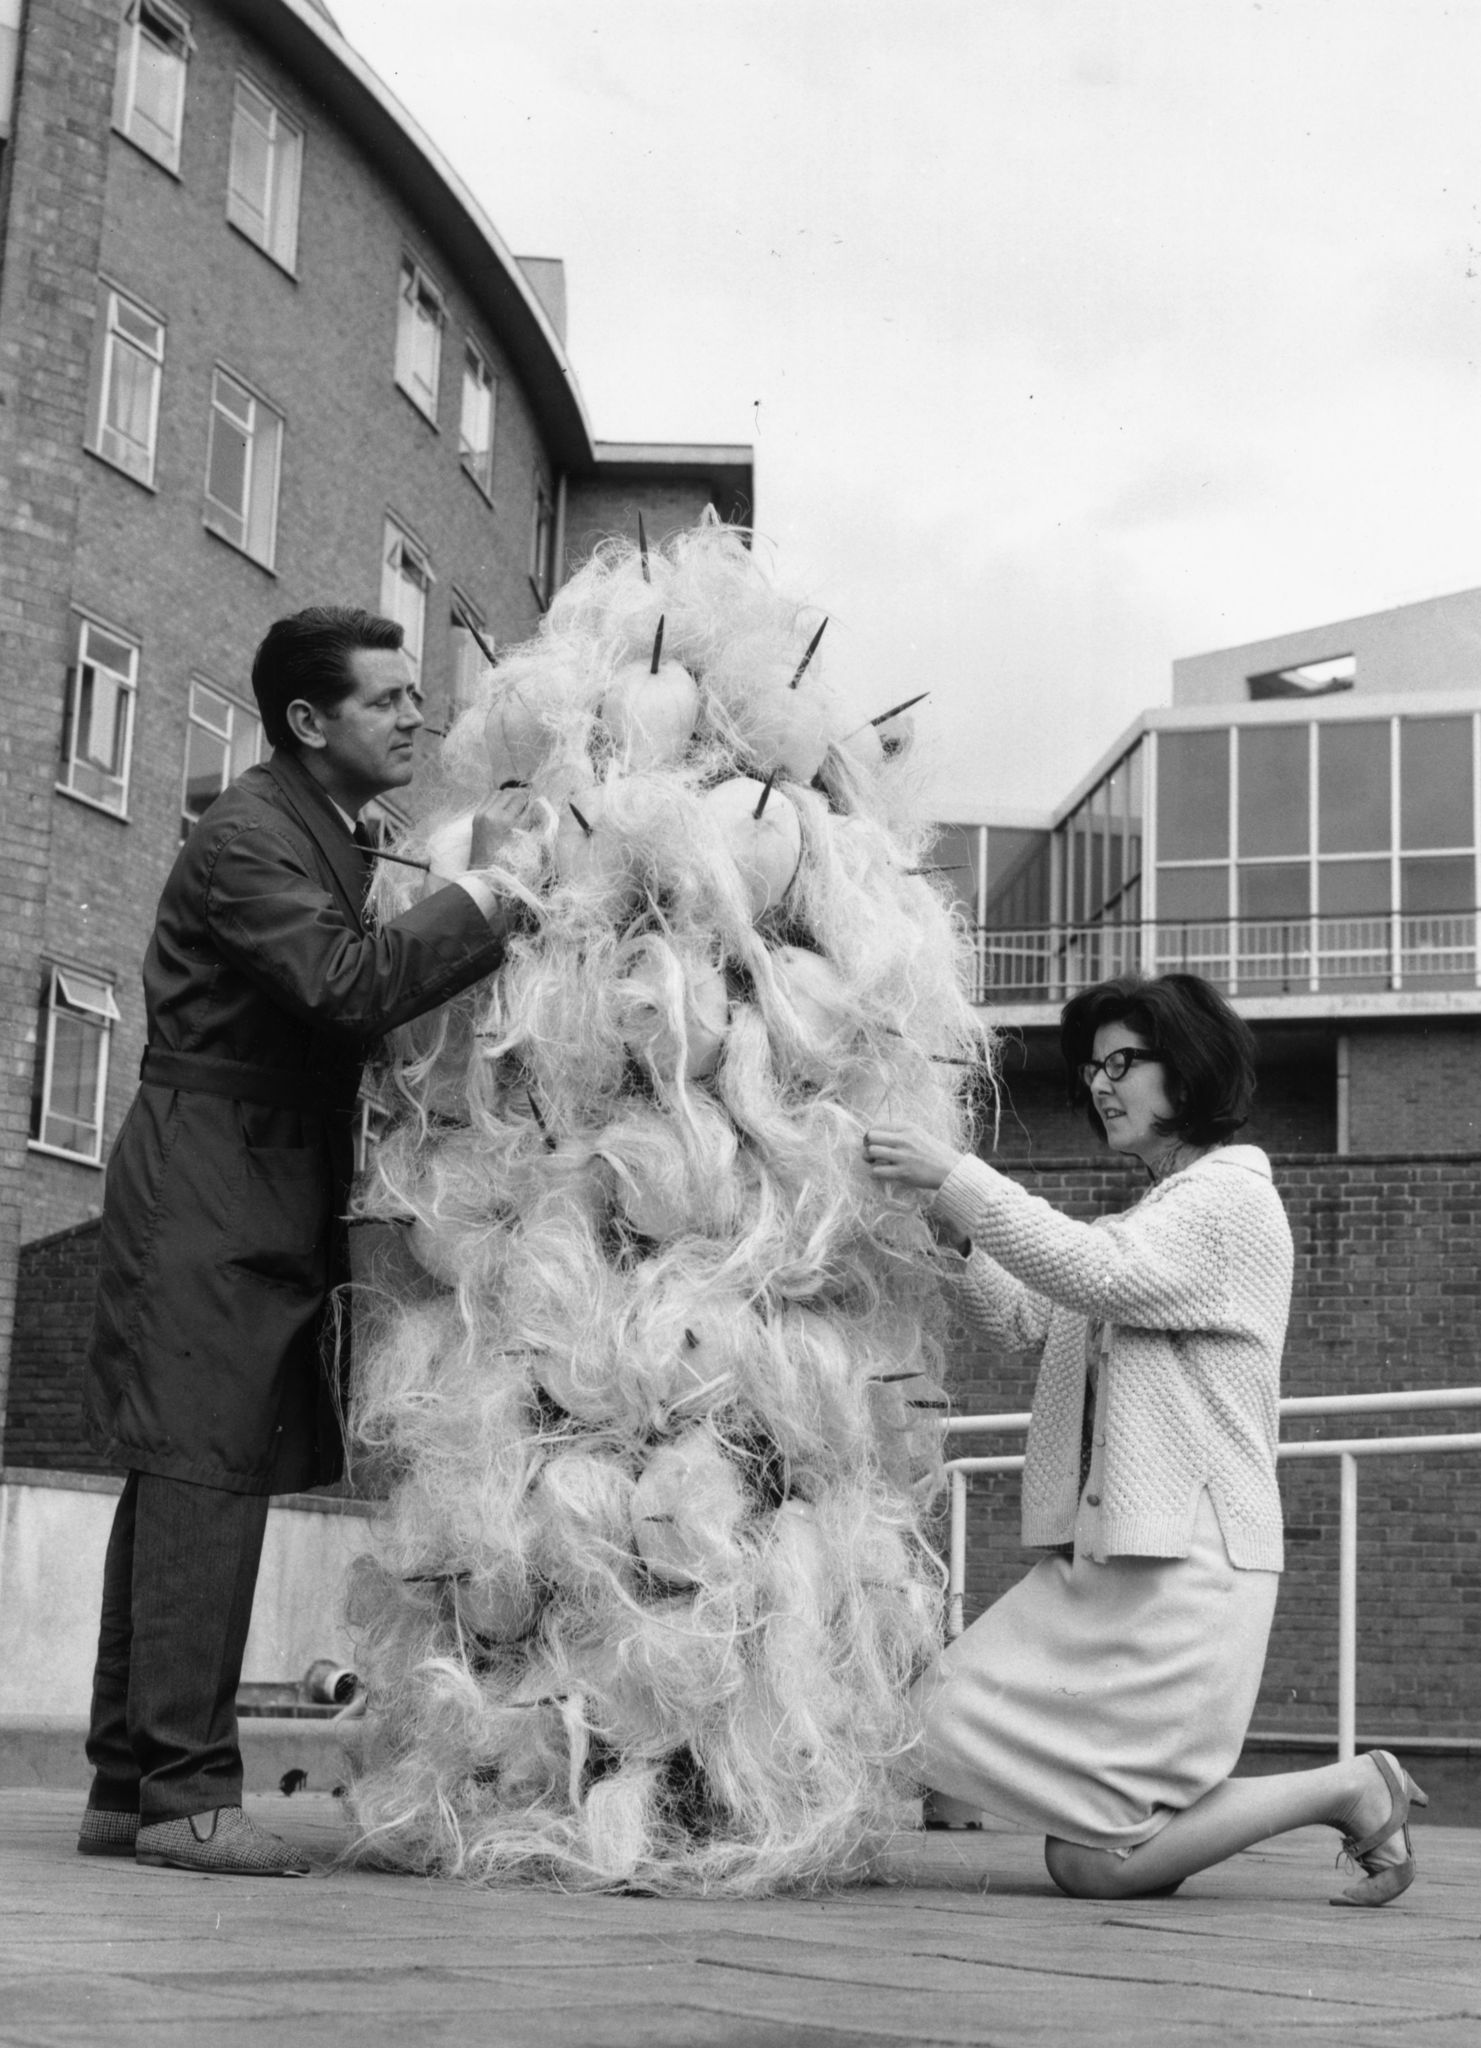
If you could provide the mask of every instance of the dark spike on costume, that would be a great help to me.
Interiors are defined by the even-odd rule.
[[[571,812],[587,839],[593,836],[593,827],[572,799],[568,799],[568,805]]]
[[[923,691],[915,696],[896,705],[870,719],[867,723],[876,728],[903,714],[930,695],[930,691]]]
[[[387,860],[398,864],[415,868],[427,873],[431,873],[430,862],[409,856],[402,855],[381,847],[367,847],[361,849],[369,858]]]
[[[779,773],[779,769],[773,769],[767,779],[753,814],[754,819],[759,820],[764,812]]]
[[[657,675],[661,660],[665,626],[665,617],[661,615],[658,622],[651,659],[650,674]]]
[[[526,1083],[525,1091],[534,1120],[541,1133],[546,1149],[552,1151],[557,1149],[556,1141],[550,1132],[545,1118],[542,1113],[532,1084]]]
[[[641,570],[644,582],[651,584],[651,576],[646,532],[642,512],[638,513],[638,530]]]
[[[789,687],[797,688],[813,657],[827,627],[828,619],[825,617],[809,644],[791,680]]]

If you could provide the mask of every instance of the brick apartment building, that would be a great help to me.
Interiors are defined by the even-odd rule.
[[[997,1161],[1051,1201],[1085,1218],[1127,1206],[1141,1175],[1109,1160],[1065,1103],[1056,1032],[1059,1007],[1074,990],[1115,973],[1191,968],[1220,986],[1252,1025],[1259,1047],[1260,1089],[1248,1137],[1270,1152],[1296,1240],[1297,1275],[1283,1391],[1304,1397],[1481,1384],[1481,950],[1481,588],[1174,663],[1172,705],[1143,713],[1051,815],[993,814],[943,829],[940,859],[959,871],[962,908],[978,930],[979,998],[1007,1036]],[[1360,1461],[1359,1729],[1481,1749],[1481,1459],[1444,1453]],[[1289,1562],[1257,1725],[1290,1734],[1331,1731],[1336,1630],[1337,1468],[1326,1461],[1282,1465]],[[976,1488],[968,1608],[973,1612],[1018,1572],[1016,1481]],[[958,1399],[970,1412],[1010,1412],[1028,1405],[1029,1362],[982,1354]],[[1286,1436],[1398,1434],[1478,1428],[1473,1410],[1286,1426]]]
[[[456,704],[476,659],[460,606],[499,644],[532,632],[555,584],[604,532],[633,532],[639,510],[655,538],[713,507],[727,521],[751,516],[750,449],[606,444],[594,439],[564,345],[564,277],[559,261],[513,257],[459,178],[345,41],[319,0],[0,0],[0,801],[0,1414],[3,1418],[18,1251],[97,1216],[106,1151],[131,1096],[145,1032],[138,971],[160,888],[188,825],[262,746],[246,676],[251,651],[273,618],[316,600],[354,601],[398,616],[420,669],[434,728]]]

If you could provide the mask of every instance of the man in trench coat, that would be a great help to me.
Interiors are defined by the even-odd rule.
[[[95,1442],[128,1473],[109,1544],[87,1757],[95,1770],[79,1850],[226,1874],[304,1875],[304,1859],[245,1818],[235,1704],[270,1494],[325,1484],[341,1474],[340,1342],[330,1294],[349,1275],[344,1213],[353,1165],[353,1116],[366,1051],[388,1030],[442,1003],[500,965],[514,909],[478,876],[439,889],[377,931],[362,910],[372,862],[355,814],[374,796],[410,781],[420,704],[398,625],[363,612],[325,606],[276,622],[254,658],[253,685],[273,755],[232,784],[193,829],[165,886],[143,971],[149,1034],[139,1089],[109,1160],[86,1405]],[[524,812],[523,790],[495,797],[476,818],[472,867],[487,867]]]

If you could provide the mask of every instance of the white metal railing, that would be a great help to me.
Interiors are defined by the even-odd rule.
[[[1357,1523],[1357,1460],[1362,1457],[1481,1450],[1481,1432],[1282,1442],[1277,1449],[1280,1460],[1340,1459],[1338,1673],[1338,1755],[1345,1760],[1355,1753],[1356,1703]],[[1281,1418],[1365,1415],[1443,1409],[1481,1409],[1481,1386],[1378,1394],[1287,1398],[1280,1403]],[[965,1583],[967,1481],[971,1475],[1020,1471],[1024,1461],[1022,1452],[953,1458],[946,1465],[951,1492],[947,1632],[952,1639],[962,1632]],[[983,1434],[1023,1436],[1030,1420],[1027,1412],[951,1417],[944,1426],[948,1435]]]
[[[1281,919],[1233,919],[977,929],[977,1001],[1064,1001],[1082,987],[1126,973],[1196,972],[1232,995],[1332,993],[1363,986],[1385,989],[1481,987],[1481,952],[1478,948],[1478,911],[1446,913],[1387,913],[1364,917],[1311,916]]]

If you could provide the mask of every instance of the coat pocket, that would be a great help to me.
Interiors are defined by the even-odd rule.
[[[328,1163],[322,1142],[298,1146],[246,1145],[240,1158],[241,1194],[237,1223],[238,1245],[230,1264],[258,1279],[302,1292],[323,1291],[328,1282],[330,1183]]]

